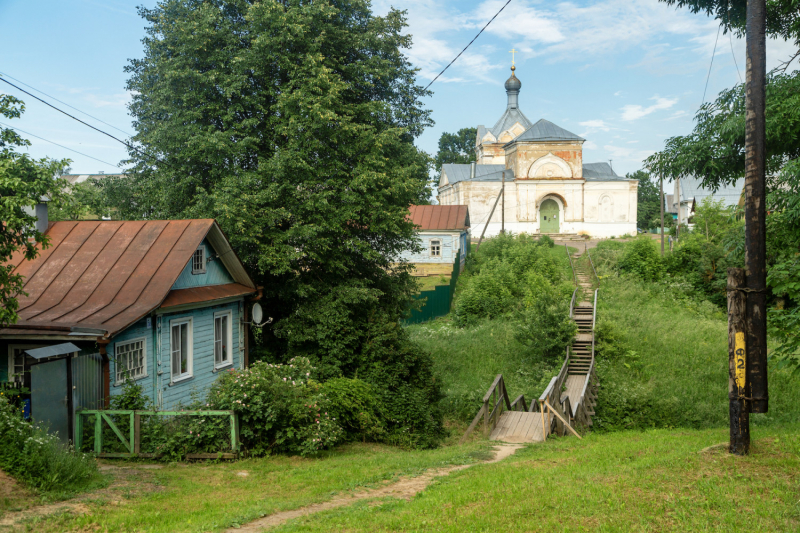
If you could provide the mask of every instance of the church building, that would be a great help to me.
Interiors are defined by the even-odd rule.
[[[512,65],[512,76],[504,83],[507,94],[507,109],[491,130],[478,125],[475,151],[476,161],[470,164],[446,164],[442,166],[438,190],[438,200],[441,205],[465,205],[469,208],[472,236],[479,236],[486,225],[486,237],[499,234],[503,225],[506,232],[536,234],[589,235],[593,237],[605,237],[636,234],[638,181],[618,176],[607,162],[584,163],[582,153],[584,139],[544,119],[533,124],[520,110],[518,100],[521,84]],[[490,213],[502,189],[504,193],[489,220]]]

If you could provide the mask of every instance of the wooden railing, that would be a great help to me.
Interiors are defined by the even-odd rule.
[[[596,289],[594,295],[592,333],[591,358],[590,364],[578,403],[574,417],[575,421],[580,425],[587,426],[591,426],[591,414],[589,413],[588,400],[596,400],[596,394],[595,390],[597,382],[595,367],[595,342],[594,337],[596,327],[597,303],[599,289]]]
[[[585,251],[589,259],[593,274],[596,280],[598,285],[600,281],[598,276],[596,270],[595,266],[591,257],[591,255],[588,249],[588,245],[586,245]]]
[[[527,411],[527,406],[524,395],[520,395],[512,403],[509,399],[502,374],[498,374],[487,392],[483,398],[483,405],[459,442],[463,443],[479,423],[483,419],[483,427],[484,435],[487,437],[497,424],[500,417],[505,410],[514,411]]]
[[[576,286],[578,285],[577,277],[568,247],[566,243],[565,244],[565,250],[570,263],[570,266],[572,271],[573,277],[573,281]]]

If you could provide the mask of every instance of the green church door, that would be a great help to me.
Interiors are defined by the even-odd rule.
[[[559,233],[559,206],[553,199],[547,199],[540,205],[540,233]]]

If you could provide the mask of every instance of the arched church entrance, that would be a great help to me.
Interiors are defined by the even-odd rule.
[[[559,207],[556,201],[552,199],[546,199],[541,203],[540,210],[540,233],[559,233]]]

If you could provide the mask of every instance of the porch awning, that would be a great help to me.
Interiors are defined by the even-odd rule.
[[[64,343],[35,349],[26,350],[25,353],[38,360],[40,359],[79,352],[80,348],[71,343]]]

